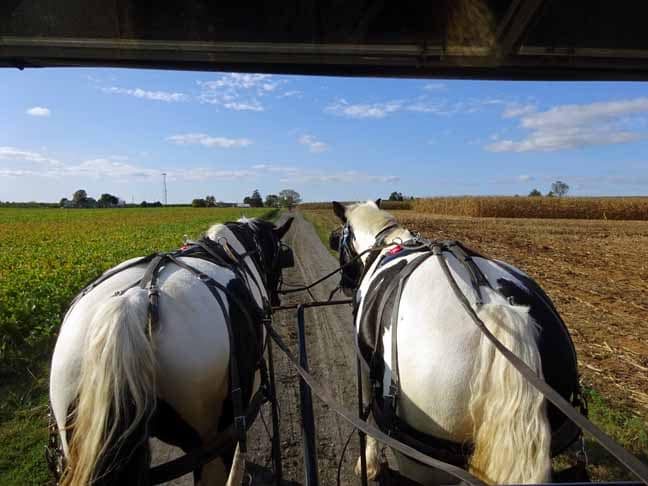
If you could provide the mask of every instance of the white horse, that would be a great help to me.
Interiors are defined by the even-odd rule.
[[[398,370],[400,384],[396,412],[398,419],[417,432],[458,444],[472,444],[474,452],[465,459],[472,473],[490,483],[544,483],[551,478],[551,451],[552,427],[549,418],[560,421],[557,416],[549,417],[545,400],[484,337],[454,294],[437,258],[424,259],[405,281],[397,313],[397,367],[393,366],[391,326],[383,327],[382,344],[384,364],[383,390],[389,387],[393,368]],[[481,287],[483,305],[478,306],[478,315],[496,337],[542,377],[543,365],[538,343],[544,325],[550,328],[556,347],[547,351],[553,360],[561,363],[558,368],[547,365],[546,381],[555,384],[564,375],[561,392],[567,396],[577,388],[575,356],[569,336],[550,302],[532,280],[515,268],[503,263],[476,256],[472,259],[492,287]],[[334,211],[346,227],[340,246],[341,265],[379,243],[412,241],[415,237],[373,201],[346,206],[334,202]],[[356,325],[358,337],[370,286],[392,266],[416,259],[421,253],[404,251],[400,257],[394,251],[389,262],[380,263],[391,247],[370,256],[371,252],[361,255],[360,268],[349,265],[344,269],[341,287],[357,291]],[[400,473],[422,484],[446,484],[457,481],[446,473],[429,468],[396,452]],[[468,270],[450,253],[444,254],[448,265],[461,290],[475,309],[478,298]],[[376,441],[369,437],[366,455],[369,478],[375,478],[381,469],[379,447]],[[366,385],[363,396],[368,397],[371,389]],[[364,385],[370,380],[364,375]]]
[[[148,440],[150,431],[171,443],[187,449],[196,447],[218,435],[224,403],[230,393],[229,385],[230,341],[223,313],[233,312],[232,305],[224,310],[205,285],[189,271],[169,262],[161,268],[157,285],[159,293],[159,319],[152,336],[147,333],[149,290],[133,284],[143,277],[147,264],[139,265],[120,271],[102,282],[78,300],[65,316],[53,355],[50,380],[50,399],[67,465],[61,483],[65,485],[110,484],[147,484],[150,459]],[[278,228],[266,221],[241,219],[236,223],[218,224],[211,227],[205,236],[216,242],[226,240],[230,248],[243,257],[241,265],[246,267],[247,282],[228,269],[201,258],[178,258],[227,287],[244,285],[260,310],[271,299],[275,299],[281,268],[278,257],[281,251],[280,240],[292,224],[292,218]],[[227,467],[223,460],[217,459],[203,466],[194,476],[199,485],[225,484]],[[229,484],[240,484],[242,469],[237,453]],[[227,308],[228,296],[221,291],[222,300]],[[128,266],[130,260],[116,267]]]

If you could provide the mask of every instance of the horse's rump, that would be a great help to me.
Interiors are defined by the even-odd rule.
[[[398,308],[405,281],[415,269],[408,268],[421,257],[407,260],[408,253],[403,253],[403,258],[396,257],[397,261],[375,271],[368,289],[362,297],[361,313],[357,325],[357,343],[360,354],[369,366],[371,379],[376,387],[376,394],[379,398],[375,406],[380,407],[375,415],[378,423],[384,427],[391,426],[388,421],[397,420],[402,429],[407,430],[412,439],[454,452],[469,450],[465,445],[450,443],[414,430],[385,409],[386,405],[382,402],[383,390],[383,379],[386,370],[385,353],[395,354],[393,350],[382,348],[384,330],[396,325],[399,313]],[[500,262],[496,262],[474,253],[475,262],[485,261],[498,267],[512,278],[498,278],[496,282],[489,282],[492,288],[514,305],[528,307],[530,316],[539,326],[538,344],[544,377],[547,383],[568,401],[582,409],[575,351],[566,327],[549,298],[533,280],[515,268]],[[552,404],[548,404],[548,416],[552,431],[552,454],[558,454],[578,437],[580,430]],[[399,372],[395,365],[394,374]]]

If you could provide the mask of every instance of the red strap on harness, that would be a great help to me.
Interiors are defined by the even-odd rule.
[[[390,255],[394,255],[398,253],[403,250],[403,246],[402,245],[398,245],[388,251],[389,256]]]

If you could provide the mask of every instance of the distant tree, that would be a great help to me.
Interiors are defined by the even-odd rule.
[[[85,200],[82,207],[87,208],[96,208],[97,206],[97,201],[93,198],[89,197],[85,199]]]
[[[389,200],[392,201],[403,201],[404,199],[403,194],[400,192],[392,192],[389,197]]]
[[[72,199],[74,206],[79,207],[85,207],[86,202],[88,198],[87,193],[85,190],[81,189],[74,192]]]
[[[150,203],[149,206],[150,207],[161,207],[164,205],[159,201],[155,201],[157,202]]]
[[[244,196],[243,203],[246,204],[250,204],[251,206],[251,197],[247,196],[245,198]]]
[[[559,197],[561,197],[568,193],[569,189],[570,189],[569,185],[562,181],[559,181],[559,180],[551,184],[551,192],[552,192]]]
[[[105,194],[102,194],[97,202],[97,206],[106,208],[107,207],[111,207],[115,206],[119,203],[119,199],[115,196],[111,194],[107,193],[103,193]]]
[[[149,203],[145,200],[140,203],[140,207],[141,207],[145,208],[149,206]]]
[[[301,195],[297,192],[291,189],[285,189],[279,192],[279,198],[281,207],[286,207],[291,208],[295,205],[299,204],[301,201]]]
[[[213,195],[209,195],[205,197],[205,202],[206,200],[207,207],[215,207],[216,205],[216,201],[214,196]]]
[[[68,203],[69,205],[69,200],[65,197],[60,200],[59,205],[61,207],[65,207]]]
[[[278,208],[280,205],[280,201],[278,196],[273,194],[267,194],[265,202],[265,206],[271,208]]]
[[[541,192],[537,189],[535,188],[527,195],[530,197],[535,197],[542,196]]]
[[[249,203],[251,207],[263,207],[263,201],[262,196],[261,196],[259,191],[255,189],[252,194],[249,200]]]
[[[546,197],[554,197],[555,195],[553,191],[549,191],[546,195]]]
[[[197,198],[192,201],[192,207],[207,207],[207,203],[205,199],[199,198]]]

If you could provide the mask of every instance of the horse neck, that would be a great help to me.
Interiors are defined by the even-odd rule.
[[[383,239],[382,244],[389,244],[396,241],[406,241],[412,238],[412,234],[406,229],[399,226],[383,235]],[[362,231],[355,235],[358,242],[358,254],[376,245],[376,236],[375,232]],[[362,258],[364,262],[370,255],[366,254]],[[387,248],[383,250],[383,252],[389,250]]]

